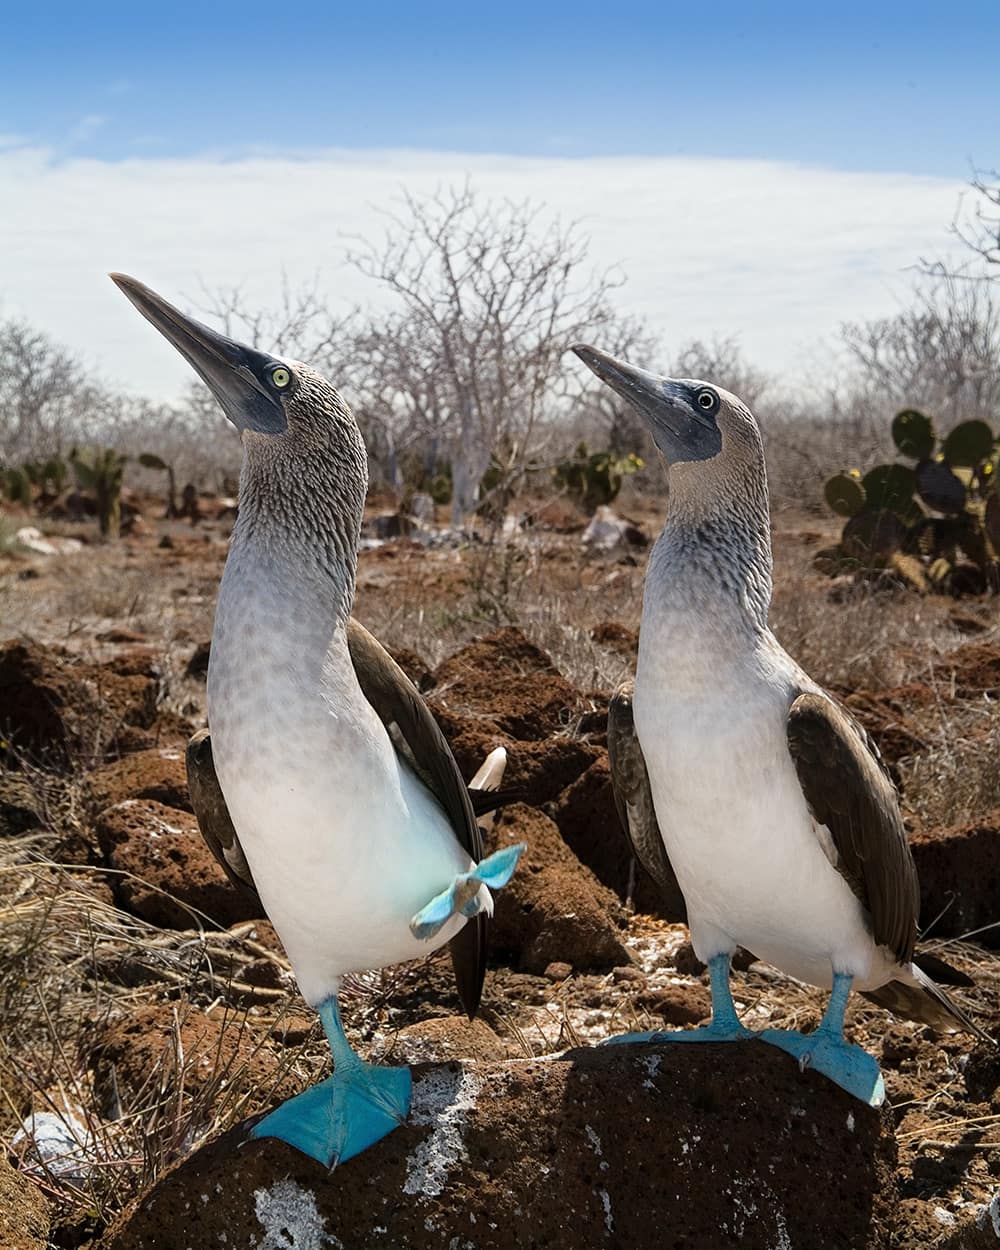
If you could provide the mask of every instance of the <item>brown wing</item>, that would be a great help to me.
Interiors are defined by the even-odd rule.
[[[190,739],[186,752],[186,766],[188,786],[192,804],[204,840],[231,882],[244,893],[249,893],[260,903],[252,876],[227,808],[214,766],[210,733],[206,728],[198,732]]]
[[[352,617],[348,624],[347,637],[350,654],[363,693],[386,726],[396,746],[441,805],[460,844],[477,863],[483,856],[482,839],[467,789],[450,748],[420,693],[382,645]],[[460,998],[471,1019],[480,1001],[485,974],[488,917],[482,914],[468,922],[449,944]]]
[[[608,748],[614,796],[621,825],[630,841],[635,857],[672,903],[683,902],[683,897],[666,851],[656,816],[645,760],[635,731],[632,704],[634,681],[630,679],[619,685],[610,703],[608,717]]]
[[[813,818],[830,832],[839,858],[837,866],[869,914],[875,941],[893,951],[904,965],[912,961],[919,908],[918,879],[902,821],[896,792],[861,730],[848,713],[823,694],[803,693],[793,702],[787,721],[787,739],[802,789]]]

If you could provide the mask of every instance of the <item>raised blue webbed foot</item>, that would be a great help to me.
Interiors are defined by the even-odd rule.
[[[379,1067],[357,1060],[356,1066],[335,1071],[332,1076],[283,1103],[255,1126],[251,1132],[252,1138],[277,1137],[331,1169],[368,1148],[404,1122],[409,1112],[412,1077],[408,1068]]]
[[[836,1084],[860,1100],[874,1107],[881,1106],[885,1099],[885,1085],[877,1061],[862,1048],[845,1040],[843,1034],[843,1022],[852,979],[848,974],[836,974],[831,997],[822,1021],[814,1033],[807,1035],[798,1032],[773,1029],[764,1030],[757,1035],[760,1040],[786,1051],[797,1059],[802,1070],[810,1068],[821,1072]]]
[[[508,883],[514,872],[518,861],[527,844],[519,843],[501,849],[484,858],[471,871],[457,875],[447,889],[432,898],[410,921],[410,930],[419,940],[426,940],[435,936],[449,919],[458,912],[467,917],[475,916],[481,910],[480,891],[484,885],[493,890],[500,889]]]
[[[736,1013],[729,985],[729,954],[722,954],[709,960],[709,966],[712,1000],[712,1019],[710,1023],[693,1029],[631,1033],[609,1039],[603,1044],[698,1042],[734,1042],[752,1038],[756,1035],[750,1030],[741,1025]]]
[[[334,1071],[332,1076],[283,1103],[253,1127],[250,1134],[252,1138],[276,1137],[330,1168],[356,1155],[387,1135],[405,1121],[409,1111],[412,1081],[410,1069],[375,1066],[362,1060],[352,1049],[344,1033],[335,996],[323,1001],[318,1010],[333,1055]]]

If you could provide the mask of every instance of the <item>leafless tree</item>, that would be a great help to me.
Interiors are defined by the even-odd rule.
[[[599,338],[601,329],[615,320],[608,296],[618,281],[613,275],[586,273],[587,242],[576,227],[544,222],[540,208],[531,204],[484,200],[468,185],[421,198],[404,193],[402,212],[386,213],[387,230],[381,242],[359,241],[348,256],[358,270],[384,286],[395,298],[395,312],[371,327],[364,349],[387,370],[367,399],[385,431],[421,428],[425,436],[439,440],[453,470],[452,522],[462,525],[476,506],[480,482],[501,439],[523,456],[537,450],[547,425],[576,384],[565,351],[580,338]]]
[[[917,291],[914,306],[888,318],[843,326],[842,339],[874,404],[889,411],[906,404],[927,408],[944,423],[978,417],[993,419],[1000,404],[1000,304],[990,284],[969,283],[954,275],[939,277]]]
[[[62,453],[84,432],[85,420],[107,411],[109,394],[88,375],[80,361],[42,332],[22,321],[8,320],[0,325],[0,458],[9,464]]]
[[[967,198],[961,203],[953,227],[958,238],[977,256],[988,265],[1000,267],[1000,170],[978,170],[971,181],[970,188],[973,194],[971,206]],[[1000,277],[999,272],[991,275],[995,278]]]
[[[282,357],[305,361],[336,376],[340,367],[350,355],[350,337],[356,312],[352,311],[340,317],[333,316],[326,300],[320,293],[317,278],[296,289],[292,287],[287,277],[283,274],[277,301],[272,307],[254,308],[248,301],[241,286],[235,286],[212,291],[203,286],[198,306],[225,334]]]
[[[933,277],[951,277],[977,281],[995,281],[1000,279],[1000,170],[978,169],[961,195],[951,227],[952,235],[967,248],[966,262],[957,264],[940,259],[920,261],[920,270]]]
[[[758,411],[760,399],[772,385],[772,378],[747,362],[737,337],[715,337],[709,341],[695,339],[682,346],[674,358],[670,372],[675,376],[712,382],[736,395],[754,412]]]
[[[588,441],[599,439],[603,446],[620,455],[634,454],[645,456],[648,445],[648,435],[644,424],[635,409],[610,388],[596,379],[591,372],[580,366],[578,372],[582,390],[579,398],[573,406],[573,419],[569,424],[566,441],[576,443],[581,436]],[[602,328],[600,339],[591,345],[647,370],[657,370],[658,337],[641,318],[621,317]]]

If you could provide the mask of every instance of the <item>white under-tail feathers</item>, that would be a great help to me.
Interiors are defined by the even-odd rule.
[[[491,792],[499,790],[505,773],[507,762],[507,754],[505,748],[497,747],[489,753],[468,785],[469,790],[487,791]],[[478,817],[478,822],[484,833],[490,833],[494,822],[495,812]]]

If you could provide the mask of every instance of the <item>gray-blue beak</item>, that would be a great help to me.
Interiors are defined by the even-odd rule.
[[[722,445],[721,433],[713,414],[703,412],[696,404],[694,390],[688,383],[650,373],[590,346],[577,343],[571,349],[597,376],[631,404],[640,414],[649,428],[655,443],[670,464],[709,459],[720,453]]]
[[[267,377],[277,363],[274,358],[234,341],[184,314],[143,284],[126,275],[113,273],[110,277],[148,321],[156,327],[188,361],[216,397],[230,421],[240,430],[249,430],[271,435],[284,433],[287,428],[287,418],[281,400],[268,386]]]

